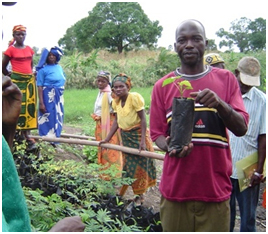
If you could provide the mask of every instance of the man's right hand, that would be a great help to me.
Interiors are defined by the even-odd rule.
[[[20,112],[21,108],[22,94],[18,86],[11,81],[10,77],[6,76],[3,76],[2,79],[2,124],[7,125],[16,125]]]

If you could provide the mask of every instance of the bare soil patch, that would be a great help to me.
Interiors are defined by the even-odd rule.
[[[159,160],[156,160],[157,174],[157,184],[156,186],[149,189],[145,195],[145,201],[143,205],[146,207],[151,208],[155,211],[153,212],[159,212],[160,200],[161,195],[159,191],[159,186],[163,164],[163,161]],[[266,232],[266,209],[262,206],[263,196],[263,192],[266,186],[266,181],[263,183],[261,183],[260,196],[256,214],[256,222],[257,232]],[[63,126],[63,132],[65,133],[77,135],[81,135],[83,129],[79,128],[67,126]],[[70,152],[57,152],[58,158],[61,159],[66,159],[81,160],[77,156]],[[236,221],[235,232],[239,232],[240,228],[240,218],[239,209],[237,205],[237,217]],[[134,195],[130,186],[126,192],[125,199],[133,199]],[[73,147],[80,147],[82,151],[83,146],[82,146],[77,145]]]

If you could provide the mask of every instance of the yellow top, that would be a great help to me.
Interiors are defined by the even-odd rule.
[[[112,103],[112,106],[114,110],[117,114],[117,120],[119,128],[123,129],[124,130],[129,130],[136,126],[140,124],[141,120],[138,115],[137,112],[143,110],[144,108],[144,100],[142,96],[138,93],[134,92],[130,92],[128,95],[126,102],[124,107],[122,109],[121,103],[121,99],[117,104],[114,100]]]

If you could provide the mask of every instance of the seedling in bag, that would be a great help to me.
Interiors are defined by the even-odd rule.
[[[191,142],[192,136],[194,116],[194,100],[191,98],[187,98],[183,96],[185,90],[189,90],[193,89],[191,83],[187,80],[176,81],[182,76],[175,77],[168,78],[163,81],[162,87],[172,83],[177,87],[180,95],[180,97],[174,97],[172,104],[172,118],[171,122],[170,141],[168,147],[168,152],[171,153],[175,148],[177,157],[180,152],[184,146],[187,146]]]

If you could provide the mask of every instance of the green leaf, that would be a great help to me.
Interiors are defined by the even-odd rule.
[[[191,84],[188,80],[184,80],[180,82],[178,82],[178,86],[179,84],[182,88],[183,86],[183,89],[187,89],[188,90],[193,89]]]
[[[178,76],[174,77],[170,77],[164,80],[162,84],[162,88],[163,87],[175,81],[175,80],[180,78],[182,76]]]
[[[175,78],[176,77],[170,77],[172,78],[168,78],[163,81],[162,86],[163,87],[173,82],[174,82]]]

